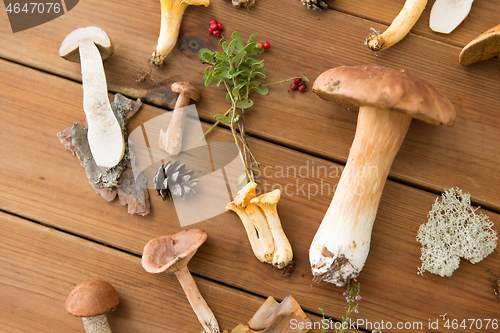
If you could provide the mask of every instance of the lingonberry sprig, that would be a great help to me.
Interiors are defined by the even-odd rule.
[[[203,47],[199,52],[199,56],[207,66],[203,78],[205,87],[214,84],[218,86],[223,85],[227,90],[226,99],[232,106],[223,114],[215,114],[216,123],[204,134],[206,135],[220,123],[230,127],[236,145],[245,168],[244,179],[239,179],[238,184],[246,184],[246,181],[255,181],[254,168],[260,166],[249,149],[247,141],[244,121],[245,111],[253,105],[253,100],[249,98],[251,93],[256,92],[262,95],[266,95],[270,92],[268,86],[293,80],[297,78],[307,82],[307,78],[303,75],[301,76],[266,84],[262,81],[268,77],[264,70],[264,61],[255,56],[262,54],[266,49],[263,45],[260,49],[255,41],[257,34],[251,35],[245,44],[239,33],[233,32],[231,36],[231,41],[226,41],[224,37],[219,40],[223,51],[213,51]],[[269,48],[269,42],[265,47]]]

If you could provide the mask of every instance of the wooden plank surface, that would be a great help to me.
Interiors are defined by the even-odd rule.
[[[2,268],[0,272],[0,322],[3,332],[84,332],[81,320],[68,314],[64,307],[67,296],[76,284],[91,278],[103,279],[111,284],[121,295],[122,301],[117,310],[107,315],[112,331],[120,332],[199,332],[201,327],[186,298],[174,274],[148,274],[142,267],[140,257],[85,240],[2,212],[0,216],[0,223],[2,230],[0,237],[0,262]],[[195,276],[194,278],[201,292],[217,318],[221,328],[230,330],[239,324],[249,320],[265,299]],[[311,316],[312,320],[319,321],[318,316]]]
[[[78,83],[7,62],[2,62],[1,70],[3,75],[10,78],[9,83],[0,82],[1,115],[0,134],[3,143],[0,147],[0,156],[8,156],[0,163],[0,209],[139,255],[145,243],[151,238],[180,231],[172,202],[162,202],[158,196],[152,196],[152,214],[146,217],[131,216],[116,202],[108,203],[95,194],[90,187],[76,158],[63,148],[54,134],[76,121],[82,121],[81,102],[81,87]],[[233,287],[265,297],[271,295],[282,298],[291,293],[306,310],[319,314],[320,307],[326,310],[328,316],[338,318],[346,309],[342,295],[343,289],[325,284],[312,286],[307,252],[311,241],[331,199],[332,193],[312,193],[326,183],[332,186],[337,182],[342,166],[325,160],[255,139],[251,139],[249,144],[267,172],[262,174],[260,188],[267,191],[274,185],[284,187],[291,185],[279,204],[280,216],[295,253],[296,269],[291,277],[286,278],[269,266],[258,262],[252,254],[242,227],[235,214],[226,213],[195,225],[208,231],[209,239],[192,261],[191,270],[197,274]],[[496,318],[500,306],[491,288],[492,272],[497,274],[500,257],[496,251],[482,262],[474,265],[464,262],[451,278],[442,278],[428,274],[423,277],[417,276],[420,250],[415,238],[419,226],[426,221],[426,216],[435,198],[434,194],[389,181],[384,192],[373,234],[372,247],[368,261],[359,279],[364,299],[357,317],[372,322],[423,322],[439,320],[439,315],[446,313],[455,320]],[[130,130],[165,111],[146,105],[130,123]],[[327,175],[304,174],[281,176],[282,168],[293,167],[297,170],[311,170],[313,164],[319,170],[323,167],[330,171]],[[211,137],[211,141],[231,141],[227,130],[217,129]],[[486,212],[496,222],[500,221],[500,216],[492,212]]]
[[[453,128],[439,128],[415,121],[394,163],[391,178],[438,193],[451,186],[460,186],[471,193],[476,203],[500,212],[500,174],[497,167],[500,149],[495,132],[499,125],[497,104],[500,85],[497,79],[499,72],[498,59],[462,68],[457,61],[460,48],[473,37],[495,24],[498,1],[476,2],[473,11],[456,32],[446,36],[430,32],[426,23],[432,0],[412,34],[391,49],[374,54],[362,44],[370,26],[382,31],[402,7],[403,0],[386,2],[366,1],[356,3],[340,0],[334,4],[339,9],[320,12],[307,11],[298,1],[262,1],[251,11],[233,9],[228,1],[215,1],[207,8],[191,7],[186,11],[178,43],[163,69],[157,70],[146,62],[156,41],[159,27],[159,4],[149,1],[131,1],[125,7],[121,1],[82,1],[68,14],[34,29],[12,34],[5,15],[0,22],[0,57],[78,81],[80,77],[80,65],[65,62],[56,55],[60,43],[68,32],[84,25],[99,25],[115,39],[116,53],[105,65],[109,88],[133,97],[144,97],[151,103],[169,105],[174,97],[167,86],[175,80],[190,80],[201,85],[202,67],[196,53],[198,47],[217,48],[217,39],[205,32],[209,18],[216,17],[224,23],[226,34],[236,29],[245,36],[257,32],[263,40],[271,41],[272,48],[265,56],[270,82],[304,73],[313,79],[324,70],[334,66],[373,63],[406,70],[430,82],[449,98],[457,109],[457,125]],[[356,114],[319,100],[311,92],[301,95],[288,93],[286,86],[272,87],[269,97],[258,99],[247,118],[248,132],[257,137],[337,162],[345,162],[354,133]],[[197,106],[202,120],[213,121],[212,115],[226,110],[223,90],[210,87],[203,90],[204,98]]]

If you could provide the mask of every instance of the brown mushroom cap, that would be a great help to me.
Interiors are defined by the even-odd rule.
[[[189,261],[196,252],[199,247],[204,243],[207,238],[206,232],[200,229],[187,229],[175,234],[157,237],[149,241],[144,248],[142,259],[142,265],[145,270],[150,273],[160,273],[165,271],[174,272],[186,266]]]
[[[109,58],[113,54],[114,48],[110,38],[102,29],[90,25],[89,27],[81,28],[75,30],[68,34],[61,44],[59,51],[59,55],[65,59],[74,62],[80,62],[79,45],[80,41],[87,39],[92,40],[97,47],[101,55],[103,61]]]
[[[500,51],[500,25],[498,25],[481,34],[465,46],[460,53],[459,58],[459,62],[463,65],[467,65],[478,62],[486,60],[495,56],[499,55]]]
[[[356,110],[363,105],[405,113],[415,118],[434,124],[452,126],[456,116],[454,107],[448,99],[427,82],[404,71],[373,65],[360,65],[358,66],[344,66],[331,69],[321,74],[315,81],[313,85],[313,91],[321,98]]]
[[[201,92],[190,83],[188,82],[176,82],[171,85],[171,90],[176,93],[186,95],[192,99],[196,101],[200,100],[202,96]]]
[[[97,279],[91,279],[78,284],[71,292],[68,297],[65,304],[65,309],[70,314],[79,317],[92,317],[104,314],[109,312],[115,310],[118,305],[121,301],[121,297],[117,291],[108,283],[105,281]]]

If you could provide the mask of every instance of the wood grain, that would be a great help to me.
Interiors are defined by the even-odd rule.
[[[107,315],[111,328],[115,332],[199,332],[201,327],[186,298],[174,274],[149,274],[142,269],[140,257],[109,248],[2,212],[0,216],[2,231],[0,238],[0,261],[2,269],[0,273],[0,303],[2,332],[84,332],[80,318],[71,316],[65,311],[64,304],[69,293],[75,285],[87,279],[98,278],[109,282],[121,295],[122,301],[116,310]],[[247,322],[265,299],[195,276],[194,278],[203,296],[215,314],[221,328],[230,330],[239,324]],[[311,319],[317,322],[321,319],[312,315]]]
[[[55,134],[75,121],[83,121],[80,84],[4,61],[0,69],[9,80],[9,84],[0,83],[1,115],[0,132],[0,156],[6,156],[0,163],[0,209],[139,255],[145,243],[152,238],[181,230],[172,202],[164,202],[151,191],[152,199],[151,216],[141,217],[128,215],[118,202],[107,203],[93,192],[76,158],[63,148]],[[267,191],[280,186],[284,193],[279,205],[280,216],[295,253],[296,269],[291,277],[286,278],[273,268],[256,260],[252,253],[242,226],[236,215],[229,212],[194,225],[207,231],[210,237],[189,266],[192,271],[201,276],[264,297],[274,295],[280,299],[291,293],[306,310],[319,314],[319,308],[325,309],[328,316],[339,318],[345,310],[345,301],[342,295],[343,289],[324,284],[312,286],[308,260],[308,247],[327,208],[343,166],[315,157],[252,138],[249,143],[262,165],[259,189]],[[426,221],[426,216],[435,198],[434,194],[389,181],[384,192],[373,234],[372,247],[368,261],[359,279],[364,297],[357,318],[377,322],[426,322],[438,320],[440,315],[447,312],[451,318],[460,320],[470,318],[494,318],[500,309],[491,287],[492,272],[497,274],[500,257],[496,251],[482,262],[474,265],[464,262],[451,278],[442,278],[428,274],[423,277],[417,276],[420,250],[415,238],[419,226]],[[131,121],[130,130],[163,113],[161,109],[146,105]],[[231,140],[227,130],[216,129],[210,139],[215,142]],[[500,215],[484,211],[496,222],[500,221]],[[141,283],[138,277],[133,283]]]
[[[269,41],[273,47],[265,55],[269,82],[303,74],[313,79],[324,70],[334,66],[373,63],[406,70],[428,81],[449,98],[457,109],[457,125],[453,128],[439,128],[415,121],[411,128],[391,171],[391,178],[438,193],[453,186],[458,186],[471,193],[476,203],[500,212],[500,174],[497,167],[500,148],[495,133],[499,125],[497,101],[500,88],[497,78],[500,70],[498,59],[466,67],[459,66],[457,58],[461,47],[481,32],[497,24],[495,15],[500,5],[498,1],[474,2],[471,14],[457,30],[448,36],[433,33],[426,27],[432,0],[411,35],[393,47],[376,55],[362,44],[371,27],[383,31],[401,8],[404,1],[336,1],[333,10],[319,12],[306,10],[299,1],[262,1],[252,10],[237,10],[227,1],[215,1],[207,8],[192,6],[186,11],[178,43],[163,69],[152,68],[147,62],[159,31],[159,3],[152,1],[138,0],[129,2],[88,0],[81,2],[69,13],[55,20],[35,28],[12,34],[6,18],[0,21],[0,57],[77,81],[81,80],[79,64],[64,62],[57,54],[60,43],[71,30],[86,25],[99,25],[115,40],[116,52],[105,64],[109,90],[135,97],[141,97],[156,105],[171,106],[174,96],[168,87],[175,80],[190,80],[200,86],[203,69],[196,52],[201,47],[218,48],[218,40],[206,32],[207,21],[216,16],[225,26],[224,35],[236,29],[245,36],[258,32],[260,39]],[[356,114],[319,100],[310,92],[301,95],[288,93],[286,85],[272,87],[269,97],[258,99],[246,120],[249,133],[262,139],[341,163],[345,162],[354,133]],[[213,121],[213,115],[226,110],[224,90],[210,87],[203,90],[204,97],[198,105],[199,116],[206,121]]]

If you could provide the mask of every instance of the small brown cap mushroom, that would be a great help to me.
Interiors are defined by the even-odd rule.
[[[358,66],[344,66],[331,69],[321,74],[315,81],[312,90],[321,98],[356,110],[362,106],[367,106],[405,113],[413,117],[433,124],[450,126],[454,125],[456,115],[454,107],[448,99],[427,82],[404,71],[373,65],[360,65]]]
[[[202,96],[201,92],[189,82],[176,82],[171,85],[171,90],[176,93],[185,95],[196,101],[200,100]]]
[[[174,272],[184,267],[194,255],[199,247],[204,243],[207,238],[207,233],[200,229],[187,229],[175,234],[157,237],[149,241],[144,247],[142,259],[142,265],[145,270],[150,273],[160,273],[165,271]]]
[[[92,317],[104,314],[109,312],[115,310],[118,305],[121,301],[121,297],[117,291],[108,283],[105,281],[97,279],[91,279],[78,284],[71,292],[68,297],[65,304],[65,309],[70,314],[79,317]]]
[[[89,39],[92,40],[97,47],[101,55],[103,61],[109,58],[113,54],[114,48],[110,38],[102,29],[92,26],[76,29],[66,36],[61,45],[59,51],[59,55],[65,59],[74,62],[80,62],[79,45],[80,41]]]
[[[481,34],[465,46],[460,53],[459,58],[459,62],[463,65],[467,65],[489,59],[500,54],[500,25],[498,25]]]

